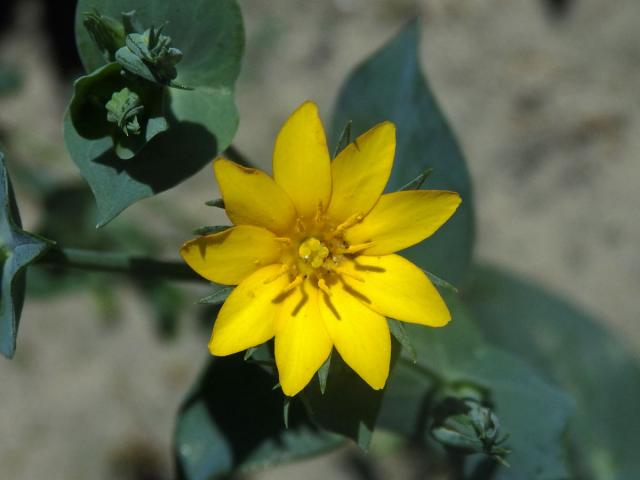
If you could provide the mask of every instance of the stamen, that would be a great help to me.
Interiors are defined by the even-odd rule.
[[[264,284],[268,284],[271,283],[289,272],[291,268],[291,265],[287,264],[283,264],[278,272],[271,277],[270,277],[263,281]]]
[[[301,217],[299,217],[296,219],[296,223],[295,228],[298,233],[304,232],[305,231],[305,227]]]
[[[323,278],[319,278],[317,284],[319,289],[325,293],[326,295],[331,296],[332,294],[329,288],[326,283],[325,279]]]
[[[335,232],[336,234],[340,233],[354,225],[360,222],[365,216],[361,213],[355,213],[349,217],[343,222],[336,227]]]
[[[304,280],[304,279],[302,275],[298,275],[295,279],[284,288],[282,292],[283,294],[287,293],[291,291],[301,284]]]
[[[345,248],[340,248],[336,249],[336,253],[351,254],[358,253],[369,248],[373,245],[373,242],[368,242],[364,243],[355,245],[350,245],[349,247]]]

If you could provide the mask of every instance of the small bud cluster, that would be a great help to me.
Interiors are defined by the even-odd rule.
[[[483,453],[506,465],[504,458],[510,451],[502,446],[508,440],[508,435],[500,437],[500,423],[498,417],[491,409],[476,398],[459,398],[448,396],[439,402],[435,410],[435,418],[431,428],[431,434],[441,444],[458,452],[468,454]]]
[[[140,124],[137,116],[142,114],[144,109],[139,96],[134,92],[125,87],[121,90],[113,94],[110,100],[106,103],[105,107],[107,110],[107,120],[117,125],[122,130],[124,134],[128,136],[129,134],[138,135],[141,130]]]
[[[162,26],[158,28],[152,27],[141,33],[132,33],[126,36],[126,47],[136,56],[143,61],[161,83],[169,83],[177,77],[176,65],[180,62],[183,56],[182,52],[178,49],[170,46],[172,41],[170,37],[161,33],[163,28]]]

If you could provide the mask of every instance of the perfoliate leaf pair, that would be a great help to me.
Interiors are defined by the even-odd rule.
[[[26,279],[25,274],[26,267],[39,259],[52,246],[51,242],[22,230],[19,212],[16,204],[12,186],[6,168],[3,154],[0,152],[0,277],[1,281],[0,302],[0,352],[7,358],[13,357],[16,347],[16,340],[25,294]]]
[[[244,43],[242,19],[236,0],[195,0],[187,3],[177,0],[79,0],[76,19],[76,39],[81,59],[88,74],[76,82],[75,94],[65,118],[64,134],[66,148],[94,193],[98,206],[98,225],[103,225],[135,201],[157,194],[176,185],[200,169],[217,153],[228,147],[239,123],[234,100],[234,84],[238,74]],[[194,90],[170,88],[188,85]],[[193,16],[194,11],[200,12],[196,22]]]

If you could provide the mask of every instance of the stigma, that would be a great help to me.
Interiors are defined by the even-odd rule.
[[[323,266],[330,253],[329,248],[321,241],[315,237],[309,237],[300,243],[298,250],[298,258],[315,270]]]

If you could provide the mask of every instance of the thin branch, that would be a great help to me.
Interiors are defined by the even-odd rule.
[[[159,260],[146,257],[133,256],[125,253],[107,252],[78,249],[66,249],[54,247],[36,263],[40,265],[115,273],[120,273],[140,278],[153,277],[160,277],[172,280],[183,281],[205,282],[206,280],[196,274],[185,264],[181,262]]]

